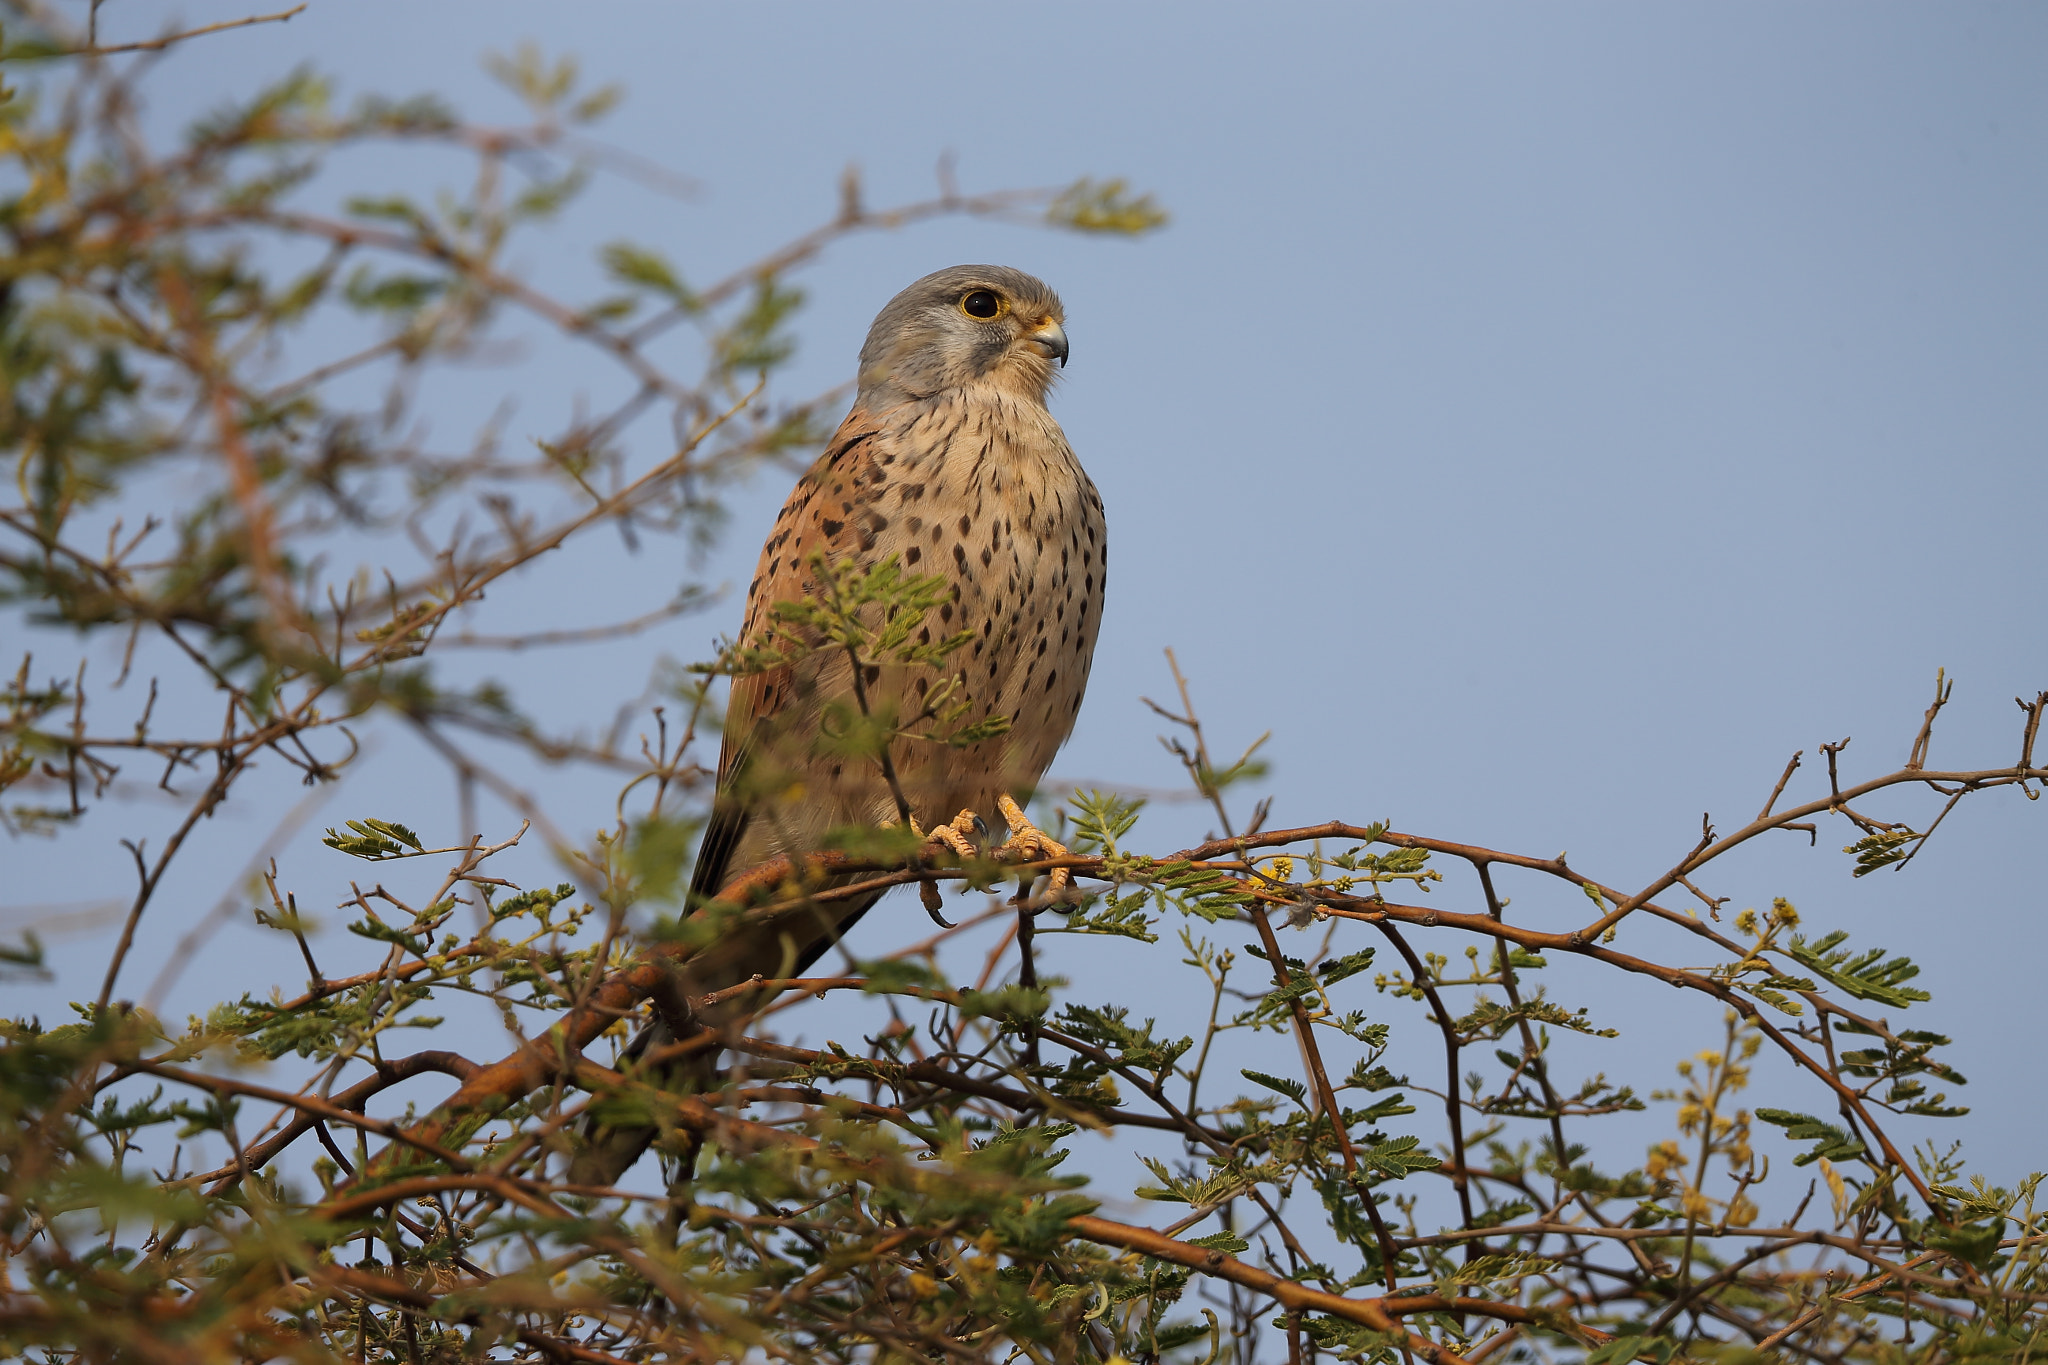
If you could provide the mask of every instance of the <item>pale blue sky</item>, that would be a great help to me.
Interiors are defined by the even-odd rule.
[[[289,25],[229,35],[169,56],[155,88],[168,121],[305,61],[339,77],[345,94],[437,89],[482,118],[516,117],[477,59],[530,38],[630,92],[605,136],[701,181],[694,203],[605,184],[525,264],[555,282],[587,283],[589,248],[619,235],[658,245],[702,281],[828,216],[840,168],[858,162],[876,204],[923,195],[949,151],[968,190],[1122,175],[1161,198],[1173,226],[1137,243],[957,221],[843,243],[800,277],[812,296],[790,392],[842,382],[873,311],[910,278],[961,260],[1001,260],[1042,274],[1067,300],[1074,356],[1054,408],[1105,495],[1112,533],[1110,600],[1087,707],[1055,773],[1152,787],[1175,778],[1137,696],[1170,691],[1160,650],[1176,647],[1220,746],[1272,729],[1276,825],[1343,817],[1546,856],[1567,847],[1576,866],[1613,884],[1640,884],[1692,846],[1703,809],[1729,829],[1755,812],[1793,749],[1809,755],[1794,794],[1816,792],[1818,744],[1853,734],[1849,767],[1871,773],[1902,761],[1940,665],[1960,680],[1933,761],[1987,767],[2017,754],[2015,695],[2048,686],[2040,585],[2048,416],[2048,11],[2037,5],[585,5],[317,0]],[[2048,1024],[2036,979],[2048,943],[2040,876],[2048,809],[2004,791],[1965,805],[1908,873],[1849,879],[1846,824],[1740,855],[1709,886],[1739,907],[1789,895],[1814,926],[1914,953],[1936,998],[1909,1021],[1955,1035],[1977,1116],[1951,1128],[1999,1178],[2043,1165],[2030,1064],[2017,1091],[2000,1081]],[[1567,969],[1557,990],[1625,1032],[1585,1064],[1649,1087],[1720,1030],[1711,1004]],[[537,668],[526,695],[570,716],[599,672],[628,695],[659,652],[695,659],[738,620],[733,603],[663,635]],[[645,557],[538,571],[518,600],[521,619],[574,624],[589,573],[660,602],[686,567]],[[7,853],[33,900],[91,864],[122,890],[111,820]],[[444,781],[391,745],[326,819],[398,809]],[[227,888],[250,816],[152,914],[155,953]],[[740,499],[710,578],[741,583],[787,480],[770,476]],[[1129,958],[1078,951],[1054,967],[1152,1012]],[[171,12],[198,23],[242,8],[116,0],[105,20],[117,36],[150,36]],[[521,394],[530,435],[567,413],[585,373],[570,363]],[[1514,913],[1562,929],[1586,917],[1582,897],[1524,885]],[[100,947],[58,942],[65,978],[37,999],[90,995]],[[562,787],[556,813],[586,830],[609,818],[603,783]],[[907,897],[863,926],[871,952],[924,927]],[[1200,811],[1169,806],[1144,826],[1161,849],[1204,832]],[[346,877],[317,853],[290,860],[310,884]],[[1643,930],[1637,948],[1692,962],[1692,949]],[[414,175],[356,158],[350,176]],[[195,972],[186,1004],[218,994]]]

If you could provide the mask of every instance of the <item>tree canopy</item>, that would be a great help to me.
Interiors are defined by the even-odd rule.
[[[525,649],[648,632],[705,600],[694,584],[657,611],[612,618],[600,593],[578,631],[485,636],[468,614],[550,553],[601,535],[684,548],[715,536],[731,479],[814,451],[845,394],[785,396],[781,381],[804,300],[792,277],[838,238],[951,214],[1034,221],[1051,231],[1142,234],[1165,220],[1149,197],[1106,179],[872,206],[849,175],[835,217],[708,283],[629,237],[603,248],[601,294],[557,298],[520,273],[516,246],[600,175],[670,178],[596,138],[615,96],[530,51],[496,61],[531,121],[479,125],[430,97],[338,103],[305,71],[168,139],[138,112],[152,54],[206,30],[119,49],[20,0],[6,8],[0,233],[0,440],[16,478],[0,516],[5,611],[38,632],[7,683],[0,747],[9,858],[82,856],[150,802],[176,803],[167,834],[126,839],[136,891],[76,1021],[0,1022],[0,1347],[31,1360],[1196,1360],[1801,1359],[1819,1362],[2029,1358],[2044,1327],[2040,1176],[2005,1189],[1968,1174],[1952,1150],[1898,1148],[1892,1116],[1961,1117],[1955,1062],[1910,961],[1725,873],[1725,856],[1760,838],[1841,839],[1844,878],[1904,869],[1966,796],[2048,782],[2035,748],[2048,691],[2020,702],[2013,763],[1930,769],[1927,746],[1953,685],[1941,678],[1902,768],[1866,770],[1841,742],[1792,758],[1747,823],[1712,827],[1647,884],[1371,818],[1278,829],[1240,798],[1259,757],[1213,751],[1186,681],[1157,714],[1214,837],[1177,850],[1146,842],[1142,799],[1112,790],[1041,794],[1069,857],[930,859],[901,831],[845,830],[826,848],[757,869],[712,905],[683,904],[692,841],[709,801],[720,679],[766,666],[744,650],[705,661],[609,732],[554,731],[522,706]],[[304,838],[287,812],[232,909],[296,944],[306,975],[294,992],[247,980],[183,1025],[156,1017],[131,952],[143,917],[208,920],[159,892],[193,832],[262,761],[331,784],[375,732],[430,753],[528,818],[488,832],[462,809],[423,829],[365,810],[325,831],[332,883],[293,887],[275,872],[275,841]],[[959,916],[871,956],[719,992],[734,1022],[636,1051],[638,1026],[676,1009],[676,967],[732,925],[882,886],[913,885]],[[1726,1023],[1656,1092],[1555,1066],[1557,1040],[1610,1031],[1552,983],[1560,963],[1648,978],[1715,1001]],[[521,440],[494,423],[446,450],[418,418],[517,335],[606,365],[614,399]],[[788,611],[862,664],[896,661],[937,601],[930,580],[892,569]],[[1039,970],[1051,935],[1093,936],[1142,949],[1179,1012],[1145,1019]],[[476,754],[474,739],[617,775],[617,803],[561,823]],[[467,188],[432,201],[355,185],[337,152],[427,146],[466,168]],[[613,1186],[575,1184],[568,1161],[595,1123],[649,1128],[650,1151]],[[792,1026],[824,996],[860,997],[875,1030],[799,1047]],[[1811,1098],[1801,1109],[1743,1107],[1759,1055],[1782,1058]],[[961,737],[867,724],[833,737],[855,762]],[[1122,1187],[1075,1155],[1083,1140],[1137,1155],[1149,1177]],[[1656,1107],[1670,1136],[1626,1151],[1601,1121]],[[502,1046],[429,1047],[458,1013],[502,1024]],[[1387,1062],[1395,1032],[1431,1040],[1442,1069],[1399,1075]],[[501,680],[457,686],[438,665],[458,649],[490,656]],[[524,886],[498,870],[539,842],[560,875]],[[1901,823],[1900,800],[1930,790],[1943,802],[1924,829]],[[9,973],[47,970],[31,937],[4,946]],[[711,1054],[709,1088],[675,1087],[675,1063]],[[346,934],[310,932],[319,898],[343,903]],[[987,941],[978,971],[949,973],[946,948]],[[1263,1034],[1269,1063],[1238,1068],[1236,1043]],[[394,1092],[439,1077],[425,1110]],[[1083,894],[1047,893],[1056,866]]]

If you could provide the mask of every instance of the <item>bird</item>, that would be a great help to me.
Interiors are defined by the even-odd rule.
[[[1066,851],[1031,823],[1014,798],[1030,794],[1073,729],[1092,662],[1107,588],[1107,533],[1102,500],[1046,404],[1070,354],[1061,299],[1039,278],[1007,266],[961,264],[914,281],[879,310],[859,354],[856,395],[843,422],[787,498],[758,558],[734,655],[788,641],[784,603],[817,600],[834,565],[863,571],[891,563],[908,576],[939,575],[942,586],[919,640],[972,635],[938,661],[855,665],[842,650],[815,649],[733,678],[710,817],[693,869],[689,904],[702,908],[753,868],[820,849],[833,830],[909,823],[919,836],[966,856],[990,817],[1000,817],[1010,836],[995,852],[1047,858]],[[682,998],[693,1001],[751,979],[802,974],[880,900],[880,891],[742,922],[690,956],[680,970]],[[590,1129],[571,1163],[572,1181],[611,1185],[646,1147],[652,1133],[632,1125]],[[820,742],[821,728],[851,705],[896,727],[881,762]],[[906,733],[933,719],[934,700],[999,734],[955,745]],[[634,1058],[673,1035],[660,1023],[633,1040]],[[736,1008],[696,1010],[696,1025],[716,1029]],[[691,1064],[700,1083],[711,1075],[703,1052]]]

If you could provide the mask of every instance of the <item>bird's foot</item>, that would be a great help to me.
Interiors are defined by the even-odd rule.
[[[964,809],[951,821],[928,832],[920,827],[914,815],[908,818],[912,834],[921,841],[920,859],[932,857],[945,849],[963,860],[979,857],[980,851],[970,835],[986,840],[988,832],[985,824],[975,812]],[[935,923],[944,928],[955,927],[942,915],[943,899],[936,883],[923,879],[919,885],[921,903]]]
[[[1011,797],[1005,794],[998,798],[999,809],[1011,833],[1009,838],[992,852],[996,855],[1015,854],[1022,862],[1067,856],[1068,849],[1052,839],[1034,825]],[[1071,872],[1065,868],[1054,868],[1048,873],[1047,898],[1060,898],[1071,889]]]
[[[911,833],[924,842],[923,852],[928,856],[937,854],[940,849],[948,849],[963,860],[981,856],[974,839],[986,840],[988,831],[980,816],[971,810],[962,810],[953,820],[928,831],[921,830],[913,814],[910,820]]]

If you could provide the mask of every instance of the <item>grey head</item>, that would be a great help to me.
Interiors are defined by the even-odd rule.
[[[1064,366],[1068,353],[1063,306],[1055,293],[1039,279],[1008,266],[962,265],[932,273],[902,290],[878,314],[860,354],[859,405],[874,411],[969,386],[988,385],[1041,403],[1055,376],[1054,365]]]

